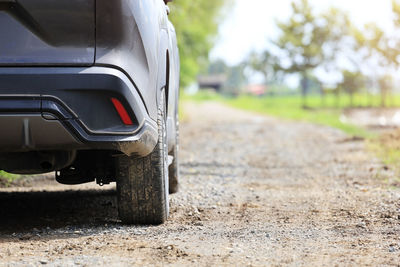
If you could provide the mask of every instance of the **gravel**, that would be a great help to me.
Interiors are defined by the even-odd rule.
[[[341,266],[400,266],[400,192],[396,175],[368,153],[363,142],[349,138],[339,131],[326,127],[296,122],[286,122],[228,108],[216,103],[192,104],[183,106],[187,116],[181,125],[181,192],[171,196],[171,217],[166,224],[159,226],[124,226],[117,219],[115,186],[101,188],[91,184],[74,187],[65,187],[47,178],[35,184],[33,177],[25,184],[0,190],[0,266],[170,266],[190,265],[279,266],[283,265],[304,266],[336,265]]]

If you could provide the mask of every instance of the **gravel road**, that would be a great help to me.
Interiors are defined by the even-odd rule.
[[[24,180],[20,186],[0,189],[0,266],[136,266],[178,266],[183,265],[206,266],[361,266],[400,266],[400,184],[395,174],[366,151],[364,142],[351,139],[337,130],[305,123],[279,121],[275,119],[235,110],[215,103],[192,104],[184,106],[187,116],[181,127],[181,191],[171,197],[171,218],[164,226],[122,226],[116,218],[116,199],[114,186],[101,188],[94,185],[67,187],[57,184],[47,176]]]

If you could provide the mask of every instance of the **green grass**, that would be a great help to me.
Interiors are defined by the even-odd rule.
[[[225,99],[226,100],[227,98],[223,96],[212,91],[199,91],[198,93],[191,95],[185,94],[181,94],[180,99],[182,101],[192,101],[196,102],[211,101],[221,101]]]
[[[393,148],[389,147],[388,144],[380,142],[369,142],[369,150],[375,152],[376,155],[381,159],[384,164],[394,166],[399,166],[400,156],[400,150]]]
[[[303,103],[301,97],[297,96],[268,96],[260,98],[251,96],[242,96],[234,98],[229,98],[210,92],[204,91],[192,96],[184,96],[182,100],[188,100],[200,102],[203,101],[218,101],[239,109],[246,110],[290,120],[303,121],[324,125],[339,129],[350,135],[367,138],[375,137],[374,135],[361,127],[342,122],[340,119],[343,109],[349,106],[349,99],[343,98],[338,102],[334,96],[326,96],[323,103],[319,96],[311,96],[307,98],[307,109],[303,109]],[[360,106],[365,102],[365,107],[368,101],[373,102],[374,105],[379,106],[380,100],[370,100],[365,95],[365,99],[361,96],[356,96],[353,103]]]
[[[246,110],[253,111],[270,115],[277,117],[286,119],[310,122],[322,125],[330,126],[341,130],[351,135],[363,137],[369,137],[372,135],[363,128],[343,122],[339,119],[342,113],[342,108],[319,108],[315,105],[311,105],[311,100],[308,105],[311,108],[304,109],[302,106],[301,99],[296,97],[264,98],[255,98],[247,96],[243,96],[238,98],[228,100],[227,103],[234,107]]]
[[[339,98],[332,94],[326,94],[323,99],[320,95],[312,95],[307,97],[306,105],[311,108],[326,109],[343,109],[351,107],[351,101],[349,95],[341,94]],[[288,96],[266,96],[261,98],[250,96],[240,96],[239,99],[247,98],[253,100],[258,100],[262,99],[267,105],[282,106],[287,106],[300,108],[303,104],[301,96],[296,95]],[[363,94],[355,94],[353,98],[353,107],[381,107],[381,97],[377,95]],[[201,91],[194,95],[182,95],[183,100],[199,101],[216,100],[221,100],[234,99],[231,97],[225,97],[212,91]],[[400,107],[400,95],[394,95],[387,97],[386,103],[387,107]]]
[[[19,175],[11,174],[4,171],[0,170],[0,184],[4,184],[7,185],[11,183],[22,176]]]

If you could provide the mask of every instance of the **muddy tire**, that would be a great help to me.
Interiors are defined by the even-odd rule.
[[[173,156],[173,160],[171,164],[169,166],[169,193],[172,194],[177,193],[179,190],[179,154],[178,156],[179,148],[179,123],[178,116],[176,116],[176,121],[175,119],[176,125],[176,139],[175,146],[173,150],[169,155]]]
[[[168,164],[167,139],[166,132],[164,94],[162,94],[158,112],[158,129],[159,137],[158,142],[152,153],[145,157],[141,158],[123,156],[116,158],[116,170],[117,190],[118,208],[119,216],[123,223],[128,224],[151,224],[156,225],[164,223],[168,217],[169,210],[168,187]]]

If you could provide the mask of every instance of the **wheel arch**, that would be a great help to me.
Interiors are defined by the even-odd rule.
[[[160,98],[161,94],[165,89],[166,98],[166,102],[168,101],[169,93],[169,84],[168,86],[169,80],[170,67],[169,65],[170,61],[169,57],[168,40],[169,40],[168,36],[168,32],[164,29],[162,29],[160,33],[160,40],[158,60],[157,91],[157,106],[160,102]]]

